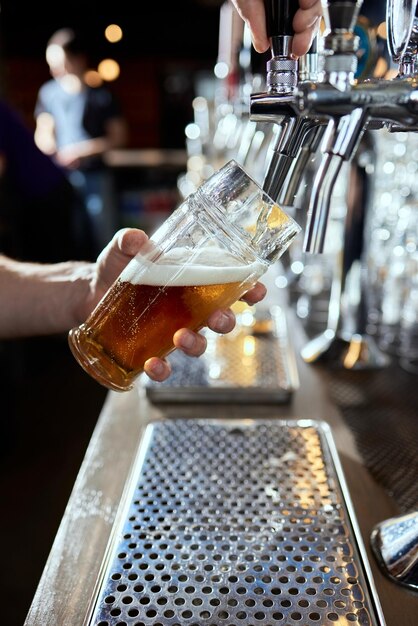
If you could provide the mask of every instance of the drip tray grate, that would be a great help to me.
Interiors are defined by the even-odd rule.
[[[185,403],[189,402],[222,403],[238,402],[243,403],[257,403],[262,402],[285,403],[289,401],[294,390],[300,386],[294,350],[288,331],[288,323],[285,310],[278,306],[273,306],[268,314],[264,313],[258,318],[249,312],[245,315],[238,316],[235,330],[225,335],[220,335],[207,329],[203,331],[207,340],[207,349],[199,359],[187,356],[180,351],[175,351],[168,356],[173,370],[171,376],[164,382],[155,382],[145,377],[144,382],[148,399],[153,403]]]
[[[323,422],[288,420],[208,420],[180,419],[155,421],[147,427],[131,478],[127,485],[87,624],[99,626],[329,626],[337,624],[377,625],[383,622],[361,541],[358,535],[329,427]]]

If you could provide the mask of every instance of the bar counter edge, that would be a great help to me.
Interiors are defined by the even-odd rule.
[[[395,504],[365,468],[357,451],[353,437],[336,406],[329,400],[321,371],[297,358],[301,386],[294,393],[290,403],[284,405],[240,406],[167,405],[161,410],[147,401],[144,387],[140,384],[128,393],[109,392],[99,417],[28,614],[24,626],[84,626],[100,577],[102,564],[120,502],[146,425],[152,421],[168,417],[235,417],[240,418],[273,417],[324,420],[329,424],[339,455],[353,508],[367,553],[375,585],[387,626],[417,626],[418,594],[392,582],[384,576],[378,567],[370,548],[370,534],[375,524],[398,513]],[[292,321],[296,352],[306,339],[299,322],[295,317]]]

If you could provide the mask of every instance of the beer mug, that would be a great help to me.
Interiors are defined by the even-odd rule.
[[[152,356],[165,357],[174,349],[173,336],[178,329],[185,327],[196,331],[204,327],[207,319],[215,310],[228,307],[241,298],[288,247],[300,228],[294,220],[269,198],[235,161],[230,161],[207,180],[175,210],[129,263],[84,323],[69,332],[69,343],[72,351],[81,366],[101,384],[112,390],[125,391],[132,388],[136,379],[143,371],[145,362]]]

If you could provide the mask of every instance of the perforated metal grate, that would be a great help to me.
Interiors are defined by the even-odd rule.
[[[325,424],[319,423],[274,420],[252,421],[216,421],[176,419],[153,423],[147,428],[140,455],[103,571],[103,579],[88,623],[98,626],[262,626],[327,626],[351,623],[361,625],[382,624],[378,619],[380,612],[365,562],[350,520],[328,429]]]
[[[389,367],[379,370],[361,371],[334,370],[330,372],[322,372],[327,376],[326,384],[332,398],[341,410],[344,419],[355,436],[357,446],[366,466],[377,481],[384,487],[403,513],[415,512],[418,508],[418,457],[417,452],[418,430],[417,410],[418,400],[417,376],[403,371],[395,361]]]
[[[214,403],[227,402],[288,402],[292,393],[299,385],[299,380],[293,346],[288,333],[288,325],[285,312],[281,307],[275,306],[270,311],[271,317],[265,317],[251,324],[237,323],[234,331],[223,336],[209,330],[205,331],[208,344],[205,354],[199,359],[189,357],[177,350],[167,357],[172,365],[172,375],[162,383],[156,383],[147,378],[144,381],[148,397],[153,402],[194,402],[201,401]]]

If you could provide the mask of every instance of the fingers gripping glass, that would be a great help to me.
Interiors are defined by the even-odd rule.
[[[296,222],[268,197],[235,161],[230,161],[183,202],[162,225],[124,270],[83,325],[69,331],[69,341],[73,354],[83,368],[100,383],[113,390],[122,391],[131,389],[135,380],[144,370],[144,364],[151,356],[164,357],[174,349],[173,334],[180,328],[201,329],[214,311],[231,305],[253,286],[269,267],[287,248],[300,229]]]

